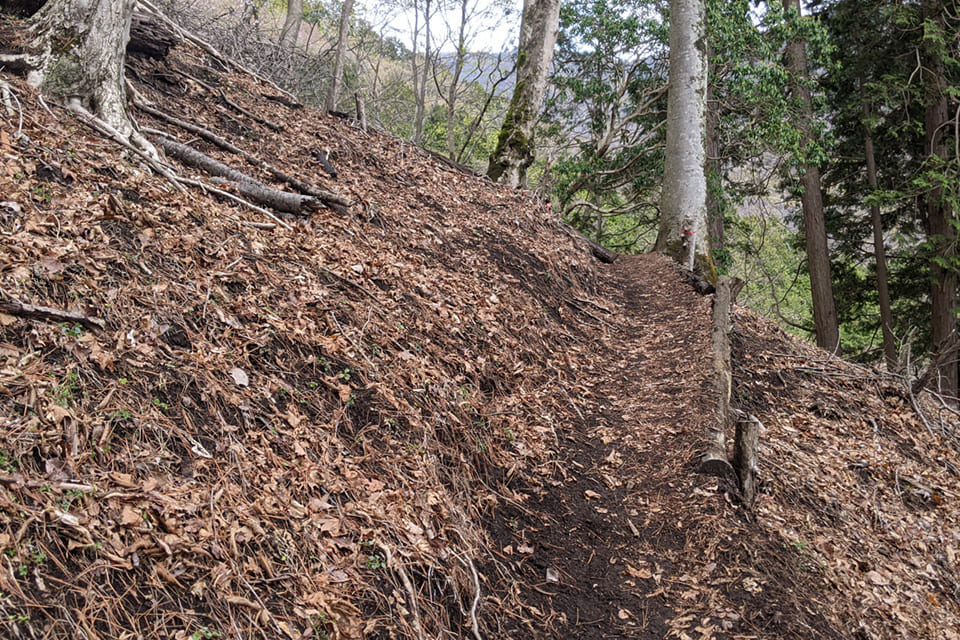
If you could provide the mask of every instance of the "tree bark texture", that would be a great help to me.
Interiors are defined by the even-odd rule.
[[[801,167],[801,197],[806,254],[811,285],[811,292],[817,345],[832,352],[840,349],[839,327],[833,292],[829,252],[824,216],[820,171],[817,165],[809,163]],[[790,72],[790,90],[800,106],[797,126],[801,134],[801,148],[805,148],[812,143],[812,125],[813,115],[810,91],[806,84],[809,74],[805,41],[796,39],[787,44],[786,55],[788,68]],[[783,0],[784,11],[794,11],[800,16],[800,0]]]
[[[45,94],[65,103],[68,107],[86,110],[106,122],[123,136],[144,146],[129,117],[124,82],[125,49],[129,40],[132,15],[136,0],[104,0],[97,2],[86,0],[50,0],[30,19],[30,27],[34,34],[32,45],[40,54],[40,65],[29,77],[30,82]]]
[[[740,491],[744,504],[748,509],[753,507],[756,497],[756,489],[758,469],[758,448],[761,423],[755,416],[749,415],[738,420],[735,438],[735,449],[733,465],[738,477]]]
[[[882,221],[880,206],[875,203],[870,206],[874,245],[874,254],[877,282],[878,300],[880,309],[882,338],[885,360],[888,370],[894,371],[899,363],[895,337],[892,330],[892,315]],[[873,136],[869,124],[871,113],[869,105],[864,100],[863,107],[865,133],[864,144],[868,183],[871,190],[878,190],[878,181]]]
[[[288,52],[292,52],[297,43],[303,16],[303,0],[288,0],[287,5],[287,10],[284,23],[280,35],[279,42],[282,49]]]
[[[665,252],[690,268],[696,256],[702,267],[709,265],[708,271],[712,272],[707,224],[705,161],[705,106],[707,91],[707,56],[705,40],[705,6],[703,0],[670,0],[669,83],[667,112],[666,155],[662,188],[660,227],[654,250]]]
[[[516,83],[511,101],[498,137],[497,145],[488,165],[487,175],[493,180],[512,187],[517,187],[524,183],[527,168],[532,164],[535,150],[533,138],[534,127],[546,90],[548,75],[558,34],[560,0],[524,0],[518,51]]]
[[[705,435],[706,448],[699,467],[700,472],[721,475],[725,474],[732,468],[727,459],[726,442],[726,428],[730,421],[730,404],[732,389],[731,349],[729,336],[731,327],[730,315],[735,293],[735,282],[727,276],[721,276],[717,279],[716,290],[713,302],[713,310],[711,330],[711,341],[713,357],[713,374],[716,397],[716,405],[713,418],[708,424]]]
[[[307,215],[319,208],[321,201],[314,197],[276,190],[187,146],[169,139],[160,137],[157,144],[170,156],[189,166],[200,168],[212,176],[223,178],[233,183],[239,193],[259,204],[270,207],[278,211],[300,215]]]
[[[720,198],[722,194],[722,173],[720,139],[719,106],[712,98],[711,86],[708,80],[706,103],[706,131],[705,135],[706,147],[705,166],[707,182],[707,230],[712,251],[723,249],[724,243],[723,204]]]
[[[944,196],[943,187],[938,185],[925,194],[928,239],[933,249],[930,265],[931,271],[931,338],[935,359],[940,362],[937,381],[932,385],[943,394],[955,399],[958,391],[958,366],[957,319],[954,312],[957,302],[957,238],[953,209]],[[926,34],[922,45],[925,114],[924,123],[927,160],[933,168],[950,159],[944,125],[950,118],[943,54],[948,47],[944,4],[936,0],[923,0],[922,8],[925,28],[933,31]]]
[[[338,39],[335,53],[333,75],[325,106],[327,111],[335,110],[339,101],[343,78],[343,73],[347,48],[350,22],[354,0],[344,0],[341,11],[338,28]]]

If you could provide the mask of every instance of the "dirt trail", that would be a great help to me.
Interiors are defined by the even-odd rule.
[[[591,411],[572,425],[560,445],[556,462],[540,474],[517,483],[512,489],[527,498],[499,509],[489,527],[501,555],[497,561],[510,569],[500,591],[526,602],[529,619],[519,621],[510,637],[644,638],[665,636],[675,612],[667,605],[661,586],[674,570],[669,557],[687,544],[675,501],[683,499],[671,477],[691,460],[690,444],[709,414],[708,378],[709,300],[696,295],[671,263],[658,256],[624,257],[602,274],[607,297],[619,305],[605,317],[605,340],[597,342],[589,370],[578,372],[592,381]]]

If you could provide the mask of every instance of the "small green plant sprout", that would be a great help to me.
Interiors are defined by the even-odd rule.
[[[386,569],[386,561],[384,555],[378,553],[368,555],[368,559],[365,563],[365,567],[375,570]]]
[[[114,420],[120,421],[127,420],[131,419],[132,413],[129,409],[123,408],[119,408],[110,413],[110,417]]]
[[[68,489],[65,493],[61,500],[60,505],[62,510],[67,511],[72,507],[74,503],[81,503],[84,495],[82,491],[75,489]]]
[[[51,191],[44,185],[35,185],[32,189],[33,194],[46,202],[50,201],[52,197]]]
[[[321,610],[317,617],[317,619],[312,626],[315,635],[321,640],[329,640],[330,637],[326,627],[332,622],[327,612]]]
[[[19,468],[19,462],[15,456],[5,451],[0,451],[0,470],[7,472],[16,472]]]
[[[349,382],[351,378],[352,373],[350,368],[344,368],[341,372],[337,374],[337,378],[345,382]]]
[[[77,382],[80,376],[75,372],[70,371],[67,375],[67,379],[62,384],[52,387],[51,394],[56,404],[65,408],[69,407],[70,403],[74,399],[77,388]]]
[[[221,634],[217,631],[206,626],[204,626],[192,633],[189,640],[210,640],[221,637]]]
[[[153,405],[163,410],[168,410],[169,408],[169,404],[160,400],[159,398],[154,398],[153,401]]]
[[[83,326],[79,323],[70,324],[68,323],[61,323],[60,325],[62,330],[64,334],[70,337],[77,338],[81,337],[84,332]]]

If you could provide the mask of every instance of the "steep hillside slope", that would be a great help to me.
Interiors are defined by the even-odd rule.
[[[843,363],[788,338],[744,309],[737,313],[737,402],[762,420],[763,495],[753,513],[743,510],[729,481],[693,475],[701,435],[710,417],[709,298],[696,295],[676,266],[659,256],[626,257],[604,266],[525,192],[504,190],[449,166],[403,142],[295,105],[254,79],[222,70],[197,49],[180,46],[163,62],[132,60],[128,74],[145,107],[135,112],[140,123],[280,189],[279,172],[351,203],[277,221],[200,187],[181,191],[9,75],[0,130],[0,460],[0,636],[20,638],[847,638],[956,638],[960,605],[956,415],[927,404],[927,428],[893,379]],[[164,115],[213,131],[249,156],[227,151]],[[209,175],[170,161],[182,175],[213,185]],[[21,305],[73,311],[81,321]],[[320,162],[328,148],[335,178]]]

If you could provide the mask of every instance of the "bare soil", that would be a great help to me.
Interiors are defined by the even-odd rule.
[[[761,419],[761,496],[752,512],[742,507],[732,480],[695,474],[703,433],[713,419],[709,343],[710,296],[697,295],[679,268],[660,255],[626,256],[603,266],[529,193],[499,188],[381,132],[360,130],[352,120],[278,102],[275,87],[228,71],[186,45],[164,61],[131,60],[127,73],[141,95],[165,112],[216,132],[263,161],[354,202],[345,212],[322,208],[308,217],[283,217],[290,231],[248,208],[195,188],[178,191],[55,105],[44,105],[21,78],[3,75],[22,105],[16,118],[0,111],[0,296],[104,319],[105,331],[0,313],[0,638],[304,638],[859,638],[956,640],[960,614],[960,491],[956,415],[930,395],[913,400],[898,376],[845,362],[792,337],[743,308],[734,312],[735,405]],[[165,121],[134,110],[139,121],[278,188],[290,188],[242,159]],[[337,178],[324,171],[311,152],[329,147]],[[206,182],[210,177],[177,165],[179,173]]]

